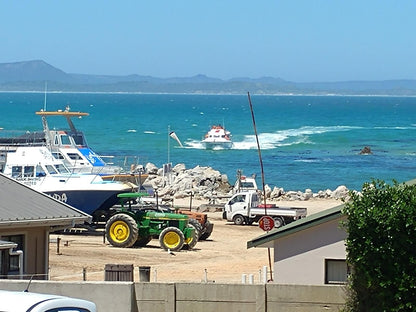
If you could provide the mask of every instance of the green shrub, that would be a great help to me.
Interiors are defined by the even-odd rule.
[[[347,216],[347,220],[344,224],[348,234],[346,241],[347,255],[347,260],[352,269],[348,286],[348,295],[346,311],[416,311],[416,185],[399,184],[394,181],[392,186],[380,180],[374,180],[370,183],[364,184],[361,194],[350,192],[351,200],[346,203],[343,212]]]

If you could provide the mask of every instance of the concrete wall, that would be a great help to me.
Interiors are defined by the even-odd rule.
[[[340,228],[340,219],[336,219],[292,234],[275,240],[274,243],[274,282],[280,284],[325,285],[325,259],[346,259],[346,255],[345,240],[347,235],[345,231]]]
[[[220,311],[263,312],[283,312],[296,311],[301,312],[330,311],[339,311],[345,301],[344,286],[313,286],[266,284],[237,284],[189,283],[144,283],[122,282],[62,282],[32,281],[29,291],[64,295],[96,302],[98,312],[114,311],[127,312],[144,312],[148,311],[157,312],[189,312],[193,311],[216,312]],[[28,286],[28,281],[0,280],[0,289],[22,291]]]

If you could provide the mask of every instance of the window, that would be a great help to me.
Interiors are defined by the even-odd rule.
[[[49,174],[53,175],[51,174],[58,174],[58,172],[54,166],[50,165],[46,165],[46,168],[49,173]]]
[[[344,284],[347,282],[348,276],[350,272],[350,268],[347,263],[346,260],[340,259],[325,259],[325,284]]]
[[[87,145],[85,141],[82,133],[76,133],[78,134],[73,134],[72,137],[76,145]]]
[[[61,141],[63,145],[71,145],[71,143],[69,137],[66,135],[61,135]]]
[[[21,178],[22,176],[22,166],[13,166],[12,169],[12,177],[15,178]]]
[[[239,202],[243,202],[244,204],[245,200],[245,195],[238,195],[234,197],[230,202],[230,204],[233,204]]]
[[[24,169],[24,177],[34,177],[34,166],[25,166]]]
[[[42,177],[46,176],[46,172],[44,170],[41,165],[37,165],[36,168],[36,176],[38,177]]]
[[[56,164],[55,166],[57,170],[60,174],[69,173],[70,173],[70,172],[67,167],[66,167],[62,164]]]
[[[69,153],[67,154],[70,159],[75,160],[82,160],[82,158],[79,154],[75,153]]]
[[[7,268],[3,268],[5,269],[3,273],[9,275],[15,275],[19,274],[19,256],[17,255],[9,256],[8,253],[8,249],[5,253],[4,251],[3,257],[3,261],[6,260],[4,256],[8,256],[8,261],[4,261],[7,263],[8,262]],[[2,236],[1,239],[4,240],[12,242],[17,244],[17,247],[13,249],[14,251],[19,250],[24,250],[24,235],[12,235],[8,236]]]
[[[64,160],[65,159],[63,155],[59,152],[53,152],[52,155],[53,155],[55,159],[62,160]]]

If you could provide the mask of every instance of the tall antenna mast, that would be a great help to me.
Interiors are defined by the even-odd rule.
[[[250,106],[250,108],[252,116],[253,126],[255,134],[257,145],[259,158],[261,169],[262,180],[263,194],[263,198],[265,210],[265,215],[267,215],[266,206],[265,182],[264,175],[263,165],[260,146],[258,138],[255,120],[252,104],[250,94],[248,91],[248,98]],[[269,272],[270,270],[270,281],[274,280],[273,279],[273,274],[271,260],[271,256],[270,249],[268,246],[267,251],[268,249]]]

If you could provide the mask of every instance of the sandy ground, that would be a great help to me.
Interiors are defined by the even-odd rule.
[[[150,281],[155,282],[199,282],[204,281],[222,283],[241,283],[243,273],[248,277],[252,274],[255,283],[261,281],[263,266],[269,267],[269,253],[271,264],[273,260],[273,250],[265,248],[253,248],[247,249],[247,241],[266,233],[256,225],[258,224],[239,226],[222,219],[222,212],[218,211],[208,212],[209,219],[214,225],[213,234],[205,241],[199,241],[193,250],[184,250],[170,254],[161,248],[157,239],[152,240],[148,245],[142,248],[116,248],[108,244],[102,236],[66,235],[50,235],[50,253],[49,257],[50,279],[57,281],[82,281],[84,277],[88,281],[103,281],[105,276],[105,264],[134,264],[134,280],[139,282],[139,266],[150,266]],[[342,204],[340,200],[324,199],[313,199],[306,201],[277,202],[279,206],[306,207],[309,215]],[[189,207],[189,200],[175,200],[175,206]],[[198,207],[206,202],[193,201],[193,207]],[[57,243],[60,238],[59,251]]]

